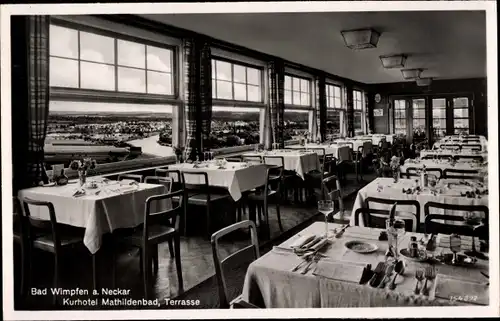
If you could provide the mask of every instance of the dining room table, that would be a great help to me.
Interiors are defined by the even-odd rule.
[[[257,156],[262,157],[263,161],[266,156],[279,156],[283,157],[284,165],[284,170],[295,172],[297,176],[304,180],[307,173],[311,171],[320,171],[321,167],[318,155],[316,152],[312,151],[285,149],[276,149],[278,150],[262,151],[255,151],[244,153],[245,156]],[[266,164],[271,165],[280,165],[278,159],[268,159]]]
[[[342,146],[346,145],[350,147],[351,148],[353,152],[357,152],[360,147],[363,147],[363,156],[370,155],[368,154],[372,153],[372,149],[373,145],[371,139],[365,138],[367,139],[348,138],[344,138],[346,139],[338,139],[333,141],[336,145]]]
[[[313,143],[303,145],[291,145],[286,147],[287,149],[304,150],[316,150],[317,153],[320,153],[319,149],[323,149],[325,154],[332,154],[337,160],[342,161],[350,161],[350,148],[346,145],[341,145],[329,143],[319,143],[321,144]]]
[[[402,173],[406,173],[408,168],[412,167],[417,169],[421,169],[425,166],[427,168],[434,168],[441,169],[443,172],[445,169],[468,170],[475,170],[479,173],[487,171],[488,165],[481,162],[471,160],[458,162],[447,159],[425,159],[423,160],[418,158],[414,159],[409,158],[405,160],[404,164],[400,168]]]
[[[449,236],[438,234],[435,251],[426,252],[417,259],[400,254],[402,250],[407,248],[412,236],[423,243],[424,235],[418,233],[406,232],[398,237],[397,246],[399,250],[396,260],[401,261],[398,273],[394,273],[395,261],[386,259],[385,254],[389,247],[388,241],[380,238],[382,229],[353,226],[344,226],[334,223],[328,223],[329,236],[316,248],[303,244],[312,237],[324,238],[325,222],[315,222],[268,252],[250,264],[246,273],[242,294],[242,299],[261,308],[341,308],[364,307],[442,306],[480,306],[489,304],[489,286],[484,274],[488,274],[487,253],[483,259],[479,259],[470,264],[452,264],[445,258],[450,256]],[[417,271],[433,268],[434,276],[425,286],[426,291],[415,292]],[[461,251],[471,249],[471,238],[462,237],[460,241]],[[313,260],[304,258],[297,249],[305,249],[313,249]],[[357,249],[360,244],[371,250],[363,253],[363,249]],[[379,263],[383,267],[380,274],[375,274]],[[373,275],[380,282],[368,282]],[[419,289],[423,289],[423,282],[419,282]]]
[[[466,137],[454,136],[446,136],[434,143],[433,148],[436,149],[446,149],[446,145],[459,146],[463,150],[467,150],[470,145],[481,145],[481,152],[487,152],[488,148],[488,140],[483,136],[477,136],[477,140],[480,142],[471,141],[471,139]]]
[[[408,179],[400,177],[396,183],[394,178],[379,177],[374,180],[358,191],[353,207],[350,222],[351,225],[356,225],[355,211],[359,208],[367,208],[366,199],[370,197],[394,200],[417,200],[420,206],[420,215],[419,219],[422,224],[425,220],[425,216],[424,207],[427,202],[434,202],[447,204],[466,205],[481,205],[488,206],[488,185],[480,182],[456,179],[440,179],[434,188],[426,187],[421,187],[420,181],[419,177]],[[413,212],[412,208],[406,205],[397,205],[397,211],[406,212]],[[373,204],[369,208],[378,209],[389,209],[390,205],[386,204]],[[449,210],[443,211],[436,210],[436,214],[462,215],[458,212]],[[480,194],[473,197],[465,196],[466,192],[475,191],[480,190]],[[363,220],[359,219],[358,226],[364,226]]]
[[[54,207],[57,222],[84,229],[84,244],[92,254],[97,253],[102,244],[102,236],[117,229],[137,227],[144,222],[145,205],[148,198],[155,195],[164,194],[168,192],[165,185],[140,183],[128,180],[118,181],[111,180],[101,177],[89,177],[84,185],[80,186],[77,180],[71,181],[66,185],[55,185],[54,183],[20,190],[18,194],[19,199],[28,198],[34,200],[51,202]],[[49,220],[50,216],[47,208],[30,206],[30,214],[35,218]],[[166,210],[172,207],[172,203],[167,200],[152,203],[152,211]]]
[[[223,160],[211,160],[213,161],[202,162],[197,164],[193,163],[182,163],[169,165],[169,170],[178,170],[181,172],[207,172],[208,186],[226,188],[234,201],[240,200],[243,192],[249,191],[265,184],[267,169],[268,167],[264,164],[253,164],[241,162],[226,162]],[[201,177],[188,176],[186,179],[188,184],[202,184]]]
[[[488,152],[484,151],[466,150],[456,150],[436,149],[430,150],[420,150],[420,158],[429,157],[437,157],[435,158],[444,157],[456,157],[460,158],[462,156],[466,156],[458,161],[467,160],[467,157],[475,156],[479,156],[483,158],[483,162],[488,160]]]

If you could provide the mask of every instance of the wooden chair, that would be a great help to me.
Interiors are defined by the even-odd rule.
[[[167,166],[166,168],[156,168],[155,171],[155,176],[167,177],[169,172],[171,171],[169,170]]]
[[[226,227],[214,233],[211,237],[212,250],[215,267],[218,286],[219,299],[220,303],[220,308],[258,308],[255,306],[242,300],[240,295],[232,300],[227,287],[228,281],[226,276],[226,272],[237,268],[259,258],[259,247],[257,229],[253,221],[245,220]],[[238,230],[250,228],[251,244],[222,259],[221,251],[219,248],[219,240],[223,237]]]
[[[355,152],[353,152],[352,158],[352,162],[354,166],[356,175],[356,179],[359,183],[360,179],[363,180],[363,176],[362,169],[364,156],[363,155],[363,146],[358,146],[358,150]]]
[[[264,164],[283,168],[282,176],[284,183],[281,193],[283,201],[286,201],[288,197],[288,185],[292,186],[293,193],[294,195],[295,201],[298,201],[300,198],[299,194],[301,194],[300,186],[300,182],[297,178],[295,171],[285,170],[284,156],[263,156],[263,162]]]
[[[268,236],[270,237],[270,231],[268,210],[269,202],[274,201],[276,205],[276,210],[280,231],[283,231],[280,213],[280,191],[283,180],[283,167],[271,167],[267,169],[266,180],[264,186],[259,188],[254,192],[248,195],[248,200],[249,206],[256,206],[260,221],[261,209],[264,216]]]
[[[213,206],[222,202],[227,202],[231,201],[229,194],[225,193],[226,194],[216,193],[211,190],[208,179],[208,174],[205,172],[194,172],[184,171],[181,173],[184,193],[184,200],[185,204],[184,209],[184,235],[187,235],[187,221],[188,205],[201,206],[205,207],[206,221],[206,237],[209,238],[212,230],[211,223],[212,208]],[[189,183],[190,179],[200,183]]]
[[[179,170],[169,169],[157,169],[156,172],[155,176],[160,177],[165,177],[170,178],[171,182],[171,191],[176,191],[181,190],[183,189],[181,172]]]
[[[343,200],[344,195],[343,194],[340,181],[337,176],[333,175],[327,177],[322,180],[322,200],[329,200],[338,202],[339,213],[341,218],[344,216],[345,210]]]
[[[147,199],[144,215],[144,221],[140,228],[136,229],[133,235],[121,239],[120,242],[140,248],[141,253],[141,257],[140,261],[144,284],[144,294],[146,299],[150,299],[151,265],[152,261],[154,272],[158,271],[158,245],[165,242],[169,242],[169,250],[174,254],[180,293],[184,292],[181,262],[179,224],[183,205],[182,200],[175,208],[157,212],[153,212],[151,206],[155,202],[172,200],[175,197],[183,197],[184,190],[152,196]],[[171,246],[172,239],[174,244],[174,251],[172,251]]]
[[[489,207],[482,205],[469,205],[447,204],[435,202],[428,202],[424,205],[425,221],[425,233],[434,233],[451,234],[455,233],[460,235],[475,236],[485,240],[489,240]],[[465,218],[456,212],[478,212],[483,214],[481,226],[475,229],[465,224]],[[453,211],[457,214],[438,214],[432,213],[432,209],[437,209],[447,211]],[[459,222],[459,224],[449,224],[450,221],[455,222]]]
[[[390,210],[370,208],[370,203],[380,204],[390,206],[395,212],[395,217],[405,221],[405,230],[410,231],[417,232],[420,227],[420,204],[415,200],[398,200],[369,197],[365,199],[364,206],[368,210],[364,216],[364,225],[368,227],[385,228],[385,220],[389,218]],[[413,206],[415,210],[411,212],[401,211],[397,211],[397,206]]]
[[[431,155],[427,155],[422,157],[421,159],[424,160],[441,159],[448,159],[452,158],[452,155],[450,154],[435,154]]]
[[[461,160],[462,159],[467,160],[471,160],[475,161],[484,162],[484,157],[480,155],[454,155],[453,158],[457,161]]]
[[[463,144],[461,148],[463,150],[461,151],[467,150],[474,151],[478,151],[478,152],[482,151],[482,147],[481,144]]]
[[[446,150],[459,151],[462,149],[461,145],[459,144],[442,144],[441,146],[440,144],[440,149]]]
[[[416,167],[409,167],[406,169],[406,173],[403,174],[405,174],[407,178],[414,177],[416,177],[420,175],[418,172],[422,169],[421,168],[417,169]],[[427,173],[436,175],[436,178],[439,179],[443,177],[443,174],[442,169],[438,168],[426,168],[426,171]]]
[[[65,229],[62,225],[58,224],[53,204],[49,202],[33,200],[28,198],[21,199],[23,217],[20,221],[22,225],[21,230],[26,234],[22,236],[26,241],[27,260],[26,265],[26,287],[31,283],[32,255],[32,250],[37,249],[54,254],[54,265],[53,288],[60,288],[60,277],[62,256],[69,251],[85,247],[83,240],[83,235],[73,235],[69,229]],[[30,207],[47,208],[49,215],[49,220],[38,219],[31,216]],[[95,255],[92,255],[93,275],[93,284],[95,290],[96,288],[97,279],[96,272],[96,264]],[[53,296],[53,301],[55,305],[57,302],[57,296]]]
[[[448,179],[481,179],[483,178],[479,176],[479,172],[476,170],[457,169],[449,168],[445,168],[443,172],[443,178]]]
[[[262,158],[261,156],[253,155],[242,155],[242,162],[247,162],[253,164],[258,164],[262,163]]]
[[[118,176],[118,181],[125,180],[123,179],[128,179],[133,180],[139,183],[142,183],[143,181],[143,177],[142,175],[134,174],[121,174],[119,175]]]

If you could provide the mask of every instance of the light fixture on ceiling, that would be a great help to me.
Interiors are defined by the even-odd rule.
[[[400,68],[404,67],[407,57],[407,55],[401,54],[400,55],[380,56],[379,57],[382,63],[383,67],[388,69],[391,68]]]
[[[422,74],[423,69],[404,69],[402,70],[401,70],[403,77],[406,80],[411,80],[420,78],[421,72]]]
[[[430,86],[430,85],[432,82],[432,78],[419,78],[417,79],[416,80],[417,86]]]
[[[341,31],[345,44],[349,48],[355,50],[372,48],[376,48],[380,35],[380,33],[370,28],[366,29],[362,29],[350,30]]]

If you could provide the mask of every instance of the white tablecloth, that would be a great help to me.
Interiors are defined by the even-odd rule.
[[[192,167],[195,165],[186,163],[180,164],[170,165],[168,169],[173,170],[196,172],[206,172],[208,177],[208,184],[211,186],[227,188],[229,193],[234,200],[237,201],[241,198],[243,192],[256,188],[265,184],[267,168],[264,164],[259,164],[246,167],[245,163],[229,162],[225,165],[226,169],[220,169],[215,163],[211,162],[208,167],[194,168]],[[198,184],[202,183],[202,177],[187,176],[186,179],[188,184]]]
[[[468,198],[460,196],[461,192],[458,187],[454,186],[450,189],[445,186],[449,182],[456,182],[456,180],[440,180],[438,188],[442,189],[442,194],[434,196],[428,190],[424,190],[419,194],[403,194],[402,189],[414,188],[417,184],[414,179],[404,179],[400,178],[396,184],[393,178],[377,178],[367,185],[358,192],[352,211],[350,221],[351,225],[355,225],[355,211],[359,208],[365,207],[365,200],[370,197],[399,200],[417,200],[420,205],[420,222],[423,223],[425,219],[424,205],[428,202],[434,202],[450,204],[467,205],[483,205],[488,206],[488,196],[485,195],[480,198]],[[379,206],[373,206],[373,208],[389,209],[390,205],[381,205]],[[396,211],[405,211],[409,209],[405,206],[398,206]],[[363,226],[361,218],[358,225]],[[446,214],[454,214],[447,211]]]
[[[367,284],[361,285],[354,281],[353,273],[368,264],[374,269],[378,262],[384,262],[384,254],[387,249],[387,241],[377,241],[380,230],[358,227],[349,227],[341,238],[336,239],[321,252],[327,256],[316,265],[335,264],[341,267],[344,276],[336,279],[313,274],[315,267],[305,274],[290,271],[302,261],[287,248],[301,236],[306,235],[319,235],[324,234],[324,223],[317,221],[279,246],[280,250],[274,249],[251,264],[247,271],[242,295],[243,299],[260,307],[271,308],[368,307],[403,306],[415,306],[463,305],[463,303],[451,302],[448,297],[444,299],[435,297],[434,287],[437,282],[428,282],[431,292],[429,297],[413,295],[413,291],[415,284],[414,274],[416,269],[424,267],[425,263],[408,262],[403,275],[396,280],[397,288],[393,291],[386,289],[374,289]],[[484,283],[485,279],[480,273],[480,268],[488,271],[488,261],[479,261],[475,267],[470,269],[437,264],[437,277],[454,275],[453,277]],[[363,240],[374,243],[379,247],[374,253],[361,255],[346,249],[344,243],[350,240]],[[406,233],[399,243],[402,248],[407,246],[411,236],[416,236],[419,240],[422,235],[411,233]],[[329,229],[337,228],[341,225],[329,223]],[[484,291],[480,294],[488,296],[488,287],[484,285]],[[443,248],[437,248],[436,253],[447,251]]]
[[[468,162],[464,161],[462,162],[457,162],[453,164],[446,160],[421,160],[407,159],[404,165],[401,166],[401,173],[406,173],[407,167],[414,167],[420,169],[425,165],[426,168],[438,168],[444,171],[446,169],[471,170],[476,170],[479,172],[483,171],[487,171],[487,166],[481,164],[476,162]]]
[[[457,145],[461,146],[462,150],[467,150],[468,146],[471,145],[481,145],[481,151],[483,152],[487,152],[488,148],[488,140],[483,136],[479,136],[479,143],[470,142],[464,142],[464,138],[450,136],[446,136],[434,144],[434,148],[439,149],[443,149],[445,145]]]
[[[350,150],[349,146],[345,145],[341,146],[334,144],[308,144],[304,146],[299,145],[295,145],[287,146],[287,149],[301,149],[299,150],[308,149],[322,148],[325,149],[325,154],[331,154],[340,161],[346,161],[350,160]]]
[[[70,184],[63,186],[37,187],[21,190],[18,195],[20,199],[26,197],[35,200],[51,202],[54,206],[57,222],[77,227],[85,228],[84,243],[92,254],[98,251],[102,242],[102,235],[120,228],[128,228],[135,227],[143,223],[146,199],[150,196],[167,193],[166,188],[162,185],[146,184],[142,183],[137,186],[123,185],[116,181],[111,181],[97,189],[90,189],[86,191],[86,195],[78,197],[72,197],[79,185],[75,184]],[[30,212],[33,217],[44,219],[49,219],[49,214],[47,208],[36,207],[30,206]],[[157,211],[172,207],[171,203],[163,202],[153,210]],[[101,190],[99,194],[95,195],[97,190]]]
[[[354,139],[350,140],[335,140],[334,142],[338,145],[343,146],[341,145],[346,145],[350,147],[352,147],[354,152],[357,152],[359,147],[363,146],[363,156],[367,156],[366,155],[371,153],[372,151],[372,147],[373,145],[371,141],[359,139]]]
[[[291,150],[273,150],[275,151],[257,152],[259,153],[253,152],[246,153],[243,155],[254,156],[260,156],[264,158],[264,156],[283,156],[284,164],[284,170],[295,171],[300,178],[305,179],[305,174],[311,171],[316,170],[320,170],[321,167],[317,153],[313,152],[302,152]],[[268,160],[268,165],[279,165],[279,160]]]
[[[367,134],[369,135],[357,136],[356,137],[356,138],[365,139],[371,139],[373,144],[377,146],[380,142],[380,141],[384,139],[388,142],[392,144],[394,140],[395,135],[393,134]]]
[[[486,152],[477,152],[464,150],[460,151],[446,150],[436,149],[438,150],[422,150],[420,153],[420,157],[422,158],[426,156],[433,156],[448,155],[453,157],[458,156],[482,156],[484,161],[488,161],[488,153]]]

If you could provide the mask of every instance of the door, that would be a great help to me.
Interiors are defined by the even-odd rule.
[[[447,118],[447,106],[449,106],[449,100],[445,97],[435,97],[437,98],[432,98],[431,102],[432,114],[432,119],[430,133],[430,137],[431,144],[439,140],[448,134],[448,129],[447,123],[448,125]]]
[[[427,117],[426,108],[426,98],[417,98],[415,99],[411,99],[412,120],[410,133],[411,135],[411,140],[414,143],[419,143],[423,141],[428,138],[427,133],[427,122],[426,115]]]
[[[452,113],[453,134],[469,134],[474,133],[474,118],[474,113],[471,96],[467,96],[458,96],[450,98],[450,102]]]

